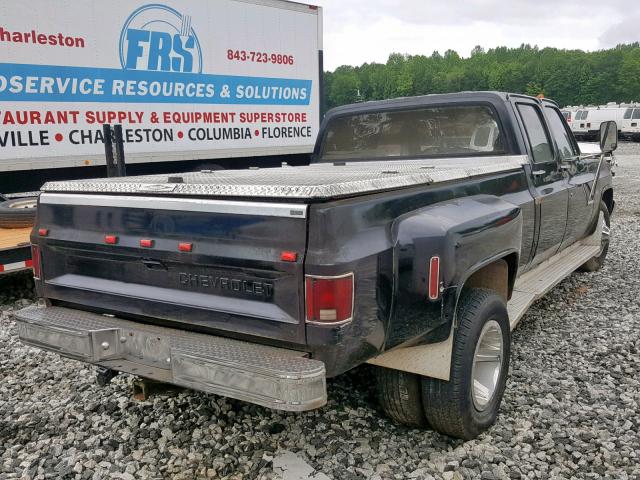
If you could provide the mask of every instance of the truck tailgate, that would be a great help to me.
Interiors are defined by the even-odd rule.
[[[144,196],[91,195],[44,193],[40,198],[38,213],[38,230],[46,234],[36,240],[41,248],[44,296],[60,303],[79,305],[87,309],[106,313],[113,312],[151,323],[166,323],[241,337],[256,336],[299,345],[305,344],[303,293],[303,264],[306,245],[306,206],[298,204],[234,201]],[[291,252],[287,261],[282,260],[283,252]]]

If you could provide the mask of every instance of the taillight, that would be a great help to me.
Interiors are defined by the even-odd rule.
[[[34,278],[38,280],[42,278],[42,266],[40,250],[39,246],[35,245],[31,245],[32,265],[33,273]]]
[[[429,269],[428,296],[429,300],[438,300],[440,293],[440,258],[436,256],[430,258]]]
[[[353,315],[354,293],[354,278],[353,273],[335,277],[317,276],[307,275],[305,284],[306,290],[306,318],[307,322],[326,324],[330,324],[341,323],[350,321]]]

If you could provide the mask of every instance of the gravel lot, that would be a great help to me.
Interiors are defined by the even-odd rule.
[[[379,413],[368,366],[329,382],[329,404],[321,410],[302,414],[285,414],[236,401],[189,391],[161,394],[141,403],[131,399],[131,377],[120,375],[106,389],[96,386],[94,368],[19,344],[11,312],[33,302],[28,275],[0,278],[0,479],[21,478],[133,479],[138,478],[276,478],[295,479],[292,463],[324,473],[307,479],[446,479],[589,478],[640,479],[640,261],[640,145],[623,144],[620,150],[612,242],[606,267],[599,273],[572,275],[532,308],[514,334],[510,379],[498,423],[479,439],[465,443],[428,431],[413,430],[395,425]]]

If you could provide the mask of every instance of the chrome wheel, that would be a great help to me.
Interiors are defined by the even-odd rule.
[[[484,326],[479,336],[474,355],[472,370],[472,398],[475,408],[480,411],[484,410],[488,405],[494,396],[499,382],[503,360],[503,354],[504,344],[502,331],[500,325],[494,320],[489,320]]]

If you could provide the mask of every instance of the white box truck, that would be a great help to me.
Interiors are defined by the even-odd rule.
[[[19,0],[0,1],[0,193],[5,201],[0,204],[0,227],[22,227],[0,229],[0,273],[27,267],[29,226],[35,202],[16,192],[36,191],[46,180],[101,177],[106,175],[102,124],[121,124],[128,172],[134,174],[172,172],[210,168],[233,168],[307,163],[320,124],[322,81],[322,11],[317,6],[276,0],[162,0],[158,3],[141,0],[98,1],[94,0],[33,0],[27,4]]]

